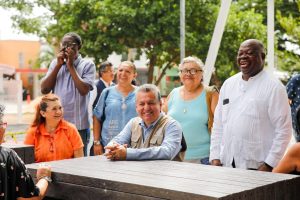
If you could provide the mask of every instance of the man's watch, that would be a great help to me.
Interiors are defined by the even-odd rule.
[[[100,140],[94,140],[93,144],[96,145],[101,145],[101,144]]]

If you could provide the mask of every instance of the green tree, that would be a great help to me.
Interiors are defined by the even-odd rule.
[[[78,33],[82,36],[84,43],[82,54],[95,58],[96,64],[105,59],[114,51],[120,54],[126,52],[131,48],[137,48],[138,56],[144,51],[149,59],[148,74],[148,82],[159,83],[161,77],[167,69],[172,67],[179,63],[180,56],[179,41],[179,0],[173,0],[67,0],[63,3],[59,1],[45,0],[12,0],[10,1],[0,0],[1,6],[8,8],[14,8],[20,12],[13,17],[16,26],[27,33],[35,33],[42,37],[46,38],[49,43],[57,47],[61,38],[66,32],[73,31]],[[257,38],[266,41],[266,36],[265,17],[259,9],[248,5],[241,1],[232,3],[230,15],[227,22],[216,64],[216,74],[221,82],[238,71],[235,62],[236,53],[241,42],[246,39],[251,38]],[[219,10],[220,4],[220,0],[190,0],[186,2],[186,56],[193,55],[197,56],[205,61]],[[30,14],[36,6],[44,7],[50,11],[42,16],[34,17]],[[155,65],[161,67],[162,75],[153,81],[153,71]]]
[[[281,31],[284,33],[282,38],[284,42],[281,46],[281,47],[283,51],[279,52],[278,57],[280,58],[279,61],[279,65],[280,65],[282,69],[287,70],[291,72],[299,72],[300,70],[300,62],[299,64],[300,52],[300,17],[300,1],[293,1],[294,5],[293,10],[297,9],[297,12],[290,12],[278,11],[276,16],[281,27],[284,31]],[[294,51],[293,49],[287,49],[288,44],[294,47]]]
[[[219,79],[223,82],[227,78],[233,75],[239,71],[236,61],[237,52],[241,43],[245,40],[251,38],[256,38],[263,41],[266,45],[266,37],[267,39],[266,31],[266,27],[263,23],[263,15],[255,12],[255,9],[250,9],[246,10],[242,9],[238,4],[232,4],[230,12],[225,29],[216,63],[216,74]]]
[[[277,65],[278,69],[284,70],[292,72],[300,70],[299,57],[299,32],[300,22],[299,24],[300,16],[300,6],[299,8],[300,0],[276,0],[275,3],[275,10],[276,14],[275,19],[275,25],[276,43],[275,50]],[[236,2],[241,10],[246,10],[253,9],[257,13],[262,14],[263,18],[262,24],[267,24],[267,1],[263,0],[254,0],[250,1],[246,0],[240,0]],[[290,50],[291,45],[298,48],[298,52]]]
[[[82,37],[85,43],[81,52],[95,58],[96,63],[107,58],[113,51],[120,53],[128,51],[129,48],[137,48],[138,55],[145,52],[150,61],[148,68],[149,73],[148,82],[152,82],[154,66],[162,66],[162,72],[179,62],[179,1],[175,0],[129,0],[125,1],[119,0],[72,0],[61,3],[58,1],[45,0],[27,1],[3,1],[2,6],[15,8],[21,12],[14,16],[15,25],[25,32],[30,33],[35,33],[42,37],[46,38],[48,42],[56,46],[65,32],[73,31],[78,32]],[[187,54],[193,54],[202,57],[206,54],[211,35],[219,1],[206,1],[192,0],[187,3],[187,36]],[[36,5],[47,8],[53,14],[40,17],[31,17],[30,13]],[[159,77],[155,84],[159,83],[161,77]]]

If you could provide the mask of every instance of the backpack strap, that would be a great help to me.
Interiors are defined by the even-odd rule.
[[[213,125],[214,115],[214,114],[211,109],[212,96],[214,92],[219,92],[218,88],[214,85],[212,86],[204,86],[204,88],[206,92],[206,100],[208,112],[208,129],[209,133],[211,133],[211,129]]]
[[[108,88],[103,92],[105,92],[104,95],[102,92],[101,96],[103,94],[104,96],[104,102],[102,115],[101,119],[101,123],[103,123],[105,119],[105,114],[106,100],[110,90],[110,88]]]

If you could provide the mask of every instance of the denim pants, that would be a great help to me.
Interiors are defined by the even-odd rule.
[[[210,157],[204,157],[206,158],[199,159],[185,160],[183,161],[185,162],[194,163],[198,163],[206,165],[210,165],[209,158]]]
[[[206,157],[201,159],[200,158],[200,163],[206,165],[210,165],[209,158],[210,157]]]
[[[82,141],[84,145],[84,150],[83,148],[84,152],[84,156],[87,156],[87,147],[89,143],[90,137],[90,129],[88,128],[89,129],[78,130],[79,133],[82,139]]]

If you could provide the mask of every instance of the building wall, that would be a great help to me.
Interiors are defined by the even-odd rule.
[[[11,67],[20,68],[32,68],[34,64],[39,57],[41,47],[41,43],[38,41],[32,41],[12,40],[0,40],[0,63],[10,65]],[[25,73],[20,75],[23,83],[23,87],[28,88],[26,89],[32,90],[32,86],[33,84],[32,80],[33,74],[29,74]]]

